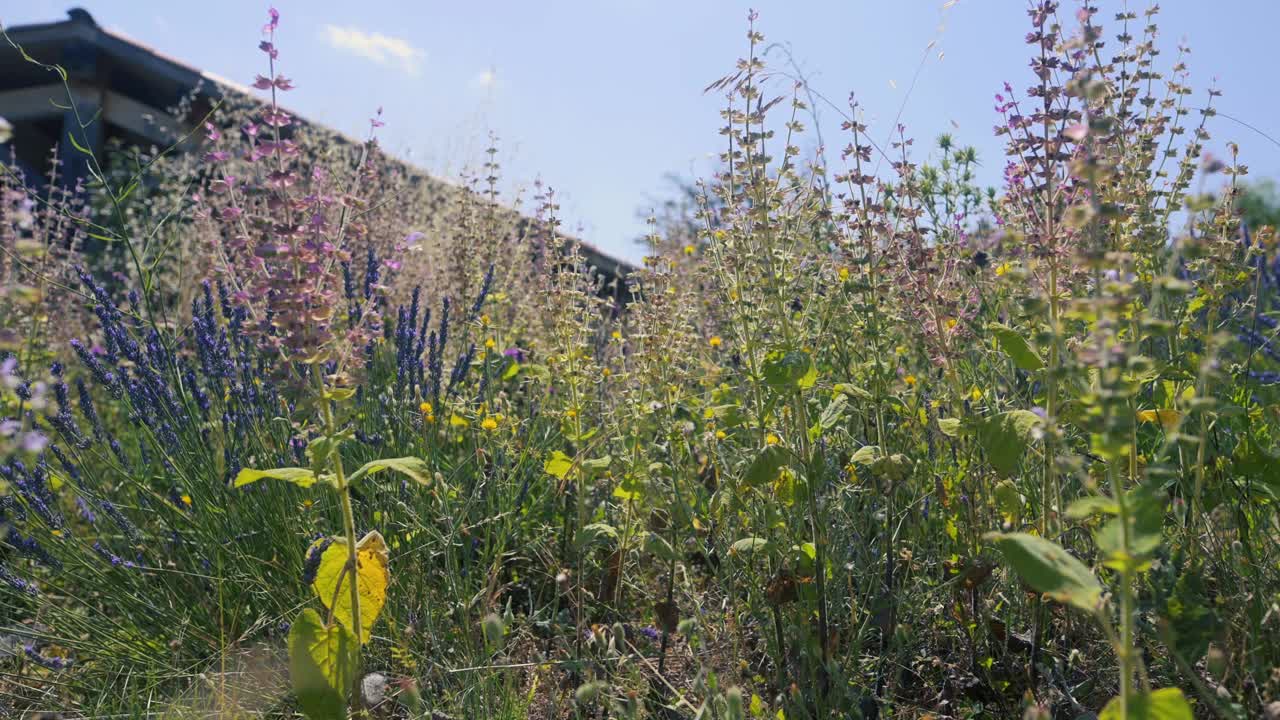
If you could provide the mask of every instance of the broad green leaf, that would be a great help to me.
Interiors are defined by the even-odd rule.
[[[402,474],[422,485],[429,485],[431,481],[430,469],[426,462],[420,458],[414,457],[401,457],[384,459],[372,461],[362,466],[349,476],[347,480],[350,485],[365,477],[387,470],[391,470]]]
[[[1044,368],[1044,363],[1038,354],[1030,345],[1027,340],[1011,327],[998,323],[990,323],[987,328],[995,337],[1002,351],[1010,357],[1018,368],[1028,372],[1032,372]]]
[[[1204,656],[1211,642],[1218,632],[1220,622],[1212,607],[1203,583],[1203,575],[1198,569],[1188,568],[1183,570],[1176,583],[1172,595],[1165,601],[1165,613],[1174,641],[1174,648],[1181,657],[1192,663]]]
[[[316,475],[311,469],[292,467],[265,470],[243,469],[238,473],[233,482],[233,487],[240,487],[264,478],[284,480],[305,488],[312,486],[318,480]]]
[[[867,445],[860,448],[851,456],[850,461],[852,463],[864,465],[870,465],[885,455],[879,446],[871,445]]]
[[[593,475],[597,475],[606,472],[610,467],[612,460],[611,456],[606,455],[600,458],[596,458],[584,460],[581,464],[583,469]]]
[[[376,621],[385,602],[389,578],[389,552],[381,535],[376,531],[371,531],[357,543],[358,584],[360,619],[360,637],[362,644],[368,644],[371,629]],[[353,629],[351,601],[351,572],[343,572],[348,562],[348,547],[345,538],[336,538],[321,557],[312,587],[326,608],[332,608],[335,619],[349,629]]]
[[[871,393],[859,387],[845,383],[839,383],[834,386],[834,390],[847,396],[865,400],[869,400],[873,399]]]
[[[794,350],[776,350],[769,353],[764,360],[763,371],[765,382],[770,386],[779,390],[793,387],[802,390],[812,387],[817,379],[817,372],[810,354]]]
[[[939,429],[946,435],[953,437],[957,437],[961,435],[963,430],[961,420],[957,418],[940,418],[938,422]]]
[[[730,553],[736,555],[750,554],[761,551],[767,550],[770,546],[767,539],[756,537],[747,537],[739,540],[733,543],[730,548]]]
[[[1149,567],[1150,555],[1161,545],[1165,504],[1163,499],[1151,485],[1144,485],[1127,492],[1125,496],[1128,513],[1128,531],[1126,539],[1123,524],[1119,516],[1113,517],[1095,533],[1095,539],[1103,556],[1103,565],[1118,571],[1127,567],[1130,571],[1143,571]]]
[[[988,533],[985,538],[995,542],[1000,551],[1028,585],[1060,602],[1072,605],[1088,612],[1093,612],[1101,598],[1102,587],[1089,568],[1059,545],[1038,536],[1022,533]]]
[[[1097,720],[1194,720],[1193,710],[1179,688],[1162,688],[1147,694],[1136,694],[1129,698],[1127,715],[1122,713],[1121,698],[1117,697],[1108,702],[1099,715]]]
[[[1021,410],[1014,410],[989,417],[974,423],[977,441],[986,453],[988,461],[997,472],[1006,477],[1016,474],[1022,459],[1033,436],[1033,431],[1043,420],[1031,411]]]
[[[616,528],[606,523],[594,523],[584,526],[579,532],[579,545],[584,546],[588,545],[602,538],[607,538],[613,540],[618,540],[618,532]]]
[[[841,394],[837,394],[826,407],[822,412],[819,421],[819,425],[823,430],[827,430],[835,426],[843,418],[848,401],[847,395]]]
[[[745,484],[752,487],[774,482],[787,459],[785,453],[779,446],[765,446],[748,468],[743,478]]]
[[[1082,519],[1097,514],[1115,515],[1119,510],[1118,504],[1109,497],[1102,495],[1093,495],[1075,500],[1067,507],[1066,516],[1072,519]]]
[[[1014,482],[1008,479],[1004,479],[996,484],[993,493],[997,506],[1009,522],[1016,523],[1020,518],[1024,502],[1023,497]]]
[[[300,613],[291,626],[288,643],[292,684],[299,705],[309,720],[345,720],[347,716],[347,693],[353,685],[358,669],[358,646],[350,631],[337,622],[326,628],[316,609],[307,608]]]
[[[573,460],[561,451],[553,451],[547,457],[544,463],[544,471],[549,474],[562,480],[566,479],[573,466]]]

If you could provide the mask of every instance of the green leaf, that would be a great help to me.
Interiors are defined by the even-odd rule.
[[[1066,511],[1066,516],[1071,519],[1082,519],[1097,514],[1116,515],[1119,511],[1119,506],[1115,501],[1104,495],[1093,495],[1078,499],[1069,504]]]
[[[1107,567],[1118,570],[1126,569],[1136,572],[1146,570],[1150,564],[1150,555],[1162,544],[1165,507],[1163,497],[1149,484],[1132,489],[1125,495],[1128,512],[1128,528],[1127,539],[1120,516],[1113,517],[1095,533],[1095,540],[1104,557],[1103,564]]]
[[[1179,688],[1163,688],[1147,694],[1135,694],[1129,698],[1127,714],[1122,714],[1121,698],[1117,697],[1108,702],[1099,715],[1097,720],[1194,720],[1193,710]]]
[[[1094,611],[1102,595],[1102,587],[1089,568],[1059,545],[1038,536],[1022,533],[988,533],[985,538],[995,542],[1000,551],[1028,585],[1058,601],[1090,612]]]
[[[850,458],[850,462],[862,465],[871,465],[885,455],[879,446],[871,445],[867,445],[858,449]]]
[[[939,429],[946,435],[952,437],[958,437],[963,433],[962,421],[957,418],[940,418],[938,422]]]
[[[873,399],[872,394],[864,389],[847,383],[839,383],[834,386],[834,390],[849,397],[865,400],[869,400]]]
[[[743,478],[743,483],[753,487],[773,482],[778,476],[780,470],[786,463],[786,454],[779,446],[767,446],[760,452],[748,468]]]
[[[350,485],[365,477],[386,470],[391,470],[402,474],[422,485],[429,485],[432,481],[429,467],[425,461],[416,457],[401,457],[384,459],[372,461],[362,466],[348,477],[348,484]]]
[[[730,553],[734,555],[752,554],[753,553],[767,550],[770,546],[767,539],[756,537],[747,537],[739,540],[733,543],[730,548]]]
[[[766,383],[775,389],[781,390],[793,387],[802,390],[811,388],[817,380],[817,371],[809,354],[804,352],[792,350],[775,350],[766,355],[763,367],[763,374]]]
[[[1202,573],[1197,569],[1189,568],[1184,570],[1176,582],[1173,593],[1165,602],[1165,615],[1173,635],[1173,647],[1179,655],[1190,663],[1194,663],[1206,653],[1220,626],[1219,620],[1212,608],[1202,580]]]
[[[823,430],[827,430],[835,426],[843,418],[848,401],[847,395],[841,394],[837,394],[826,407],[822,412],[819,421],[819,425]]]
[[[1011,327],[998,323],[991,323],[986,327],[995,337],[1002,351],[1010,357],[1018,368],[1028,372],[1032,372],[1044,368],[1044,363],[1038,354],[1030,345],[1027,340]]]
[[[1003,476],[1008,477],[1017,473],[1022,459],[1033,436],[1033,430],[1043,421],[1040,417],[1028,410],[1014,410],[989,417],[974,423],[978,443],[983,448],[992,467]]]
[[[606,455],[602,457],[584,460],[581,464],[583,469],[593,475],[601,474],[609,470],[612,460],[611,456]]]
[[[559,479],[564,480],[572,469],[574,464],[572,459],[562,452],[557,450],[550,453],[544,463],[544,471],[549,474]]]
[[[347,692],[353,685],[358,667],[358,647],[353,634],[339,623],[326,627],[316,609],[308,608],[302,611],[292,624],[288,641],[291,678],[299,706],[310,720],[346,720]]]
[[[233,482],[233,487],[240,487],[264,478],[284,480],[305,488],[309,487],[317,481],[317,475],[311,470],[306,468],[287,467],[265,470],[243,469],[238,473]]]
[[[584,547],[602,538],[607,538],[613,540],[618,540],[618,532],[616,528],[606,523],[593,523],[585,526],[580,530],[578,542],[580,547]]]

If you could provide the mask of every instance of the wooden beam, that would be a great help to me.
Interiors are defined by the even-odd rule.
[[[53,83],[15,90],[0,92],[0,115],[12,121],[18,121],[61,116],[69,103],[66,89],[62,84]],[[97,104],[101,102],[103,93],[99,90],[88,88],[76,88],[74,94],[76,101],[83,104]]]

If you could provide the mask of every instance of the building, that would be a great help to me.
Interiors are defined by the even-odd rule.
[[[57,72],[29,62],[9,44],[0,42],[0,115],[13,126],[12,148],[4,146],[6,160],[11,149],[18,164],[29,177],[40,177],[54,144],[81,143],[99,155],[110,140],[120,140],[126,145],[193,148],[194,141],[182,142],[192,128],[180,126],[167,110],[184,101],[191,102],[190,117],[203,117],[225,93],[248,94],[238,84],[180,62],[119,33],[99,26],[84,9],[71,9],[66,20],[7,28],[9,37],[35,59],[60,66],[65,72],[65,83]],[[612,294],[625,300],[628,294],[622,278],[633,268],[583,242],[582,252],[613,288]],[[63,183],[87,175],[86,160],[81,153],[63,152]],[[443,182],[407,165],[405,169],[429,182]],[[305,118],[294,119],[307,125]]]

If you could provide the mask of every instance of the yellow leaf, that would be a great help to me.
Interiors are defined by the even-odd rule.
[[[371,630],[385,603],[389,577],[388,561],[389,553],[383,537],[376,531],[371,531],[356,544],[357,553],[360,626],[359,636],[362,644],[368,644]],[[345,539],[337,538],[325,551],[320,561],[312,587],[326,608],[331,608],[334,616],[343,626],[353,631],[350,583],[350,572],[344,572],[348,559],[348,547]]]
[[[1158,422],[1166,429],[1171,429],[1177,426],[1181,419],[1182,415],[1179,411],[1171,409],[1162,409],[1160,410],[1144,410],[1137,413],[1137,418],[1142,422]]]

